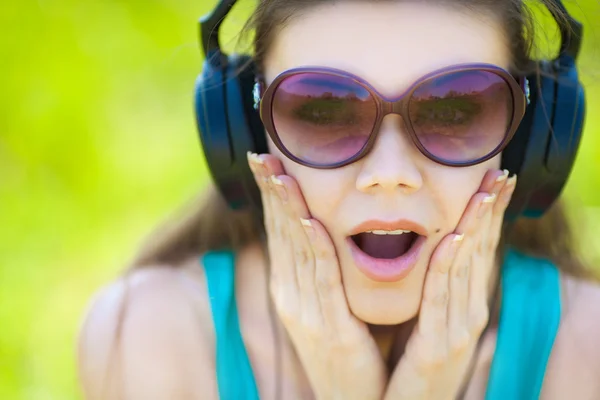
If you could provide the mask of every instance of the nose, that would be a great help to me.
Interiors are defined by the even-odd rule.
[[[390,114],[383,119],[380,130],[372,149],[363,159],[359,175],[356,182],[357,189],[363,192],[373,193],[377,191],[393,192],[399,189],[406,194],[418,191],[423,186],[423,178],[418,163],[423,157],[406,132],[402,118],[398,115]]]

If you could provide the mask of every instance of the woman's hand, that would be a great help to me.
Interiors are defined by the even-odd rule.
[[[351,399],[370,400],[381,399],[387,382],[387,373],[377,346],[366,325],[350,312],[342,285],[340,269],[334,247],[327,232],[317,220],[311,218],[297,182],[289,176],[285,175],[281,163],[272,155],[248,154],[249,163],[261,191],[271,268],[270,279],[270,291],[279,316],[291,339],[308,377],[316,399]]]
[[[488,301],[490,276],[495,266],[497,248],[505,210],[514,191],[517,176],[507,179],[507,172],[492,171],[486,174],[478,193],[472,197],[454,233],[447,236],[441,241],[431,258],[425,282],[418,323],[407,343],[405,353],[400,360],[392,376],[385,395],[386,399],[448,400],[456,398],[465,377],[478,341],[489,319]]]

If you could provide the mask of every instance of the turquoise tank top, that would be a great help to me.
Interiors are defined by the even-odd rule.
[[[496,347],[490,371],[486,395],[486,400],[531,400],[539,398],[548,361],[559,325],[561,314],[560,282],[558,269],[549,261],[526,256],[511,249],[506,255],[502,268],[502,298]],[[227,251],[214,251],[204,255],[202,261],[204,266],[216,338],[216,374],[220,400],[259,400],[256,383],[240,330],[235,294],[234,253]]]

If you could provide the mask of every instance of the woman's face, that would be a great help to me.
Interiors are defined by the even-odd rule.
[[[327,170],[304,167],[283,156],[270,140],[270,152],[281,160],[287,174],[297,179],[312,216],[321,222],[329,232],[337,251],[346,295],[352,312],[359,318],[368,323],[385,325],[405,322],[417,314],[430,257],[441,239],[454,230],[472,195],[477,191],[487,170],[500,168],[499,156],[481,164],[463,168],[443,166],[425,157],[412,142],[399,115],[391,114],[384,119],[375,145],[367,156],[354,163],[340,168]],[[508,47],[501,26],[491,18],[465,10],[453,10],[449,7],[413,2],[342,2],[312,9],[295,18],[278,33],[265,61],[266,80],[268,84],[281,72],[298,66],[324,66],[345,70],[363,78],[384,96],[392,98],[401,94],[420,77],[437,69],[461,63],[490,63],[508,69],[510,60]],[[373,220],[388,222],[407,220],[423,226],[426,237],[413,268],[403,277],[386,281],[376,278],[360,269],[348,237],[358,225]]]

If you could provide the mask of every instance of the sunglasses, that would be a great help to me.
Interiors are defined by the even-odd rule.
[[[499,154],[514,135],[523,117],[528,99],[528,83],[526,79],[517,80],[506,70],[490,64],[469,64],[453,66],[432,72],[419,79],[403,94],[396,98],[386,98],[364,80],[350,73],[335,69],[316,67],[296,68],[280,73],[263,93],[264,82],[258,81],[254,91],[255,107],[260,106],[260,116],[266,130],[276,146],[285,156],[302,165],[315,168],[337,168],[354,162],[365,156],[375,143],[383,118],[389,114],[400,114],[405,130],[422,154],[440,164],[457,167],[474,165],[485,161]]]

